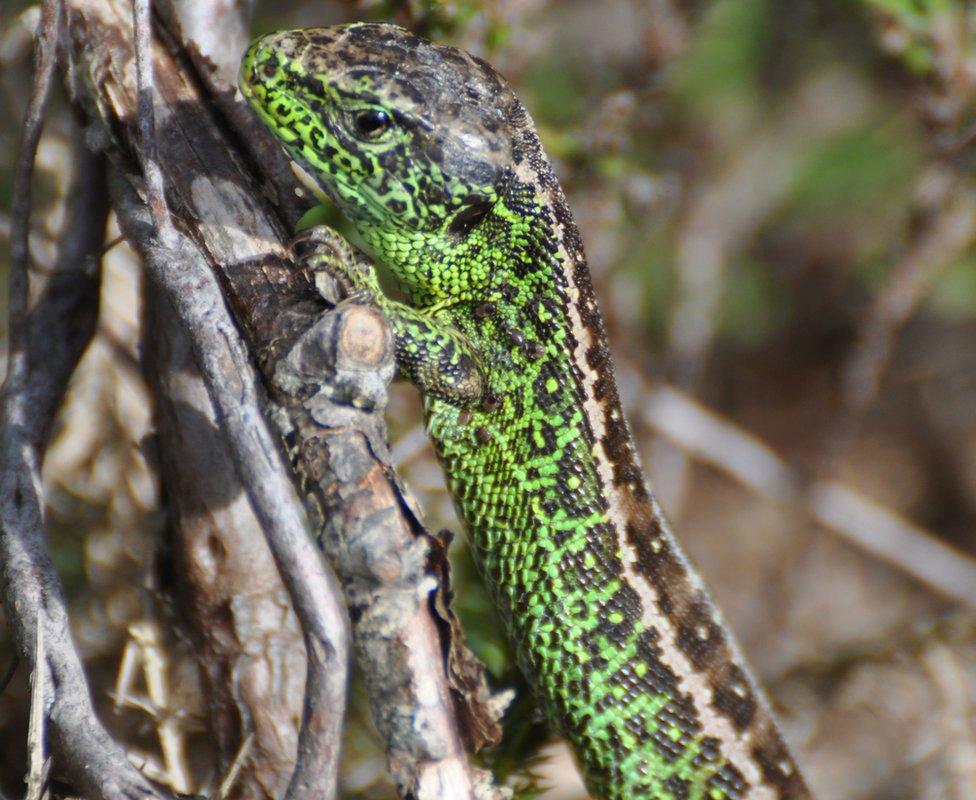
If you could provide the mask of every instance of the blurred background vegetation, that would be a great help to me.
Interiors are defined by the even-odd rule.
[[[533,115],[579,222],[621,376],[623,395],[651,480],[771,695],[814,788],[822,798],[976,798],[976,657],[973,610],[930,577],[924,584],[912,576],[912,554],[879,559],[837,531],[877,524],[870,515],[828,526],[804,492],[814,481],[832,479],[913,526],[914,535],[954,546],[960,561],[976,557],[976,226],[973,168],[976,143],[976,10],[956,0],[499,0],[257,3],[254,32],[362,19],[393,20],[484,56],[512,81]],[[107,247],[100,331],[75,378],[45,465],[51,546],[70,593],[77,635],[105,718],[138,758],[165,779],[159,720],[178,720],[176,743],[194,791],[213,785],[205,696],[169,587],[164,537],[166,518],[154,469],[152,403],[139,368],[140,276],[125,245]],[[551,800],[583,796],[566,751],[551,740],[522,690],[509,712],[505,743],[484,758],[504,777]],[[0,241],[8,238],[10,183],[28,82],[34,10],[7,0],[0,17]],[[72,119],[62,101],[53,110],[40,148],[33,247],[39,273],[53,261],[74,154]],[[420,427],[416,396],[399,385],[390,404],[391,434],[404,477],[421,498],[431,527],[460,530]],[[522,687],[461,541],[455,546],[458,602],[468,637],[499,687]],[[345,797],[392,797],[360,687],[354,687],[344,767]],[[27,681],[21,668],[0,696],[0,789],[10,797],[22,793]],[[165,707],[125,697],[146,692],[151,675],[163,682]],[[780,492],[767,477],[770,462],[791,485]],[[0,625],[0,672],[13,658]],[[118,682],[134,663],[130,691]],[[689,412],[705,414],[707,432]]]

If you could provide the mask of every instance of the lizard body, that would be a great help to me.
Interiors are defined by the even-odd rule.
[[[383,296],[370,265],[358,264],[341,276],[385,312],[394,327],[398,367],[422,392],[427,428],[521,666],[555,725],[573,744],[592,793],[607,800],[656,797],[666,800],[800,800],[811,797],[740,654],[647,487],[618,399],[611,359],[578,232],[528,114],[507,84],[486,63],[454,48],[437,46],[393,25],[360,24],[272,34],[255,41],[243,60],[240,83],[248,101],[294,159],[357,227],[368,247],[398,278],[408,302],[399,303]]]

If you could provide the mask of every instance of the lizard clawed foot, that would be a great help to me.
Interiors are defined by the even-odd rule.
[[[293,259],[298,262],[307,262],[318,257],[322,257],[332,260],[350,260],[353,249],[338,233],[328,226],[322,225],[298,231],[289,243],[288,247]]]
[[[373,304],[378,294],[378,286],[372,266],[361,252],[354,248],[332,229],[326,226],[319,226],[299,232],[288,245],[293,263],[312,271],[316,289],[327,302],[334,306],[344,301],[361,304]]]

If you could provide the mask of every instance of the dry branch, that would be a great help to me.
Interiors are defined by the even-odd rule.
[[[44,4],[39,32],[35,75],[16,172],[11,231],[10,356],[3,398],[3,428],[0,434],[0,514],[3,534],[0,538],[0,567],[7,614],[22,660],[42,679],[43,712],[50,738],[49,744],[61,769],[87,796],[116,799],[161,796],[129,762],[95,717],[81,662],[71,640],[63,589],[44,542],[42,493],[39,472],[45,438],[69,376],[90,337],[93,324],[91,273],[86,273],[88,260],[97,254],[104,225],[104,193],[98,180],[82,183],[92,175],[81,168],[58,272],[35,309],[28,311],[29,234],[33,164],[54,69],[56,45],[62,18],[61,3],[51,0]],[[36,665],[37,630],[43,630],[46,665]],[[87,216],[86,202],[96,217]]]
[[[261,529],[219,430],[215,411],[179,320],[168,303],[155,292],[146,291],[142,356],[154,399],[161,479],[169,521],[166,533],[174,564],[175,597],[201,671],[210,710],[208,722],[218,756],[217,772],[229,771],[222,785],[233,775],[234,796],[240,800],[273,800],[284,796],[295,766],[306,677],[306,652],[300,627]],[[228,99],[240,54],[248,43],[251,4],[195,0],[191,2],[154,3],[154,11],[164,14],[167,27],[183,45],[210,89]],[[242,740],[251,744],[243,753]],[[331,675],[341,686],[341,675]]]
[[[302,705],[306,657],[300,628],[264,537],[220,433],[217,418],[185,333],[168,303],[154,292],[146,292],[143,356],[155,404],[160,470],[169,523],[166,529],[174,565],[175,595],[200,665],[210,712],[208,722],[219,757],[219,769],[226,769],[238,752],[242,738],[249,730],[253,738],[249,756],[241,766],[234,795],[241,800],[272,800],[283,796],[293,771]]]
[[[323,306],[307,274],[289,265],[281,244],[287,227],[267,207],[256,188],[261,177],[250,174],[209,99],[199,96],[199,84],[157,39],[153,47],[159,156],[172,220],[179,222],[178,247],[161,247],[129,183],[134,154],[136,92],[127,8],[122,1],[78,2],[68,5],[74,99],[91,117],[100,121],[104,144],[118,169],[115,195],[122,223],[160,285],[179,278],[183,283],[167,292],[189,325],[211,394],[228,438],[252,436],[259,421],[247,416],[258,400],[244,385],[239,361],[232,369],[202,347],[231,346],[236,335],[217,303],[197,308],[193,301],[211,290],[199,270],[204,264],[215,270],[272,397],[273,414],[283,433],[317,527],[327,519],[321,538],[340,574],[353,621],[356,652],[369,686],[376,722],[386,740],[392,772],[403,795],[436,798],[446,786],[456,798],[481,794],[461,743],[452,698],[486,729],[492,715],[472,696],[453,693],[444,666],[449,625],[434,613],[431,592],[444,579],[432,569],[427,552],[439,543],[424,531],[407,503],[384,455],[382,414],[317,402],[322,375],[305,376],[286,386],[272,382],[273,371],[306,331],[318,335]],[[255,497],[267,489],[254,473],[258,465],[235,456],[244,484]],[[252,442],[258,461],[276,458],[274,444]],[[236,407],[217,393],[237,391]],[[314,639],[310,652],[330,653]],[[345,331],[340,314],[333,333]]]
[[[976,239],[976,195],[969,181],[949,170],[934,168],[926,172],[927,183],[935,185],[936,196],[925,222],[907,250],[895,263],[860,326],[857,343],[848,354],[842,369],[842,404],[832,435],[825,448],[824,471],[829,472],[850,448],[864,418],[876,401],[883,377],[902,329],[915,312],[942,271],[967,251]]]
[[[152,219],[151,228],[140,218],[143,207],[124,174],[116,171],[113,192],[123,231],[141,253],[152,282],[170,302],[188,336],[231,459],[268,542],[305,634],[307,664],[304,708],[297,761],[285,799],[334,798],[338,789],[338,768],[348,669],[348,626],[338,583],[332,571],[323,563],[307,535],[306,520],[275,441],[263,415],[261,391],[245,347],[225,307],[219,287],[200,250],[173,226],[157,151],[154,106],[154,65],[149,0],[135,0],[133,8],[138,96],[138,135],[136,146],[147,194],[146,203]]]
[[[971,606],[976,606],[976,562],[967,554],[945,544],[930,533],[840,482],[828,480],[808,482],[768,446],[673,387],[663,386],[646,391],[641,407],[642,417],[660,433],[692,456],[716,467],[767,499],[802,510],[809,517],[858,547],[927,585],[940,594]]]
[[[114,173],[112,194],[123,230],[144,259],[150,278],[174,307],[189,337],[235,467],[262,527],[305,631],[307,652],[316,658],[309,665],[310,680],[306,690],[306,717],[321,718],[320,708],[327,711],[316,732],[315,768],[309,776],[308,760],[297,765],[296,776],[309,784],[306,791],[287,795],[294,798],[335,796],[338,773],[338,748],[343,717],[347,653],[345,617],[338,585],[311,544],[299,501],[281,463],[277,447],[261,411],[260,390],[245,348],[228,314],[216,280],[197,247],[173,227],[170,242],[164,246],[145,216],[145,207],[127,181],[129,177]]]

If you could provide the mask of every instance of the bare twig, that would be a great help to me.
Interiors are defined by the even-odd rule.
[[[74,151],[75,177],[67,195],[67,225],[63,233],[52,275],[29,315],[29,371],[25,392],[31,412],[25,430],[26,439],[42,454],[46,446],[52,421],[66,389],[71,374],[94,334],[99,312],[100,262],[108,209],[104,159],[88,150],[78,137]]]
[[[214,800],[226,800],[234,786],[243,765],[250,754],[254,740],[254,733],[249,733],[242,741],[239,749],[217,791],[213,796]]]
[[[823,480],[807,485],[798,473],[770,448],[749,434],[672,387],[649,389],[641,409],[647,421],[663,435],[694,456],[716,467],[771,501],[800,508],[810,517],[860,549],[868,552],[948,597],[976,607],[976,562],[968,555],[945,544],[930,533],[839,482]]]
[[[7,381],[23,381],[27,371],[26,353],[29,270],[30,260],[29,241],[32,195],[32,180],[36,153],[41,134],[56,61],[56,42],[62,14],[62,7],[59,0],[44,1],[36,54],[35,79],[23,126],[21,146],[15,168],[12,207],[10,253],[11,263],[9,282],[10,327],[9,338],[10,362]]]
[[[134,0],[139,126],[138,151],[147,190],[147,203],[155,228],[154,237],[138,230],[138,207],[124,178],[115,178],[115,197],[129,212],[122,221],[126,235],[139,244],[152,282],[162,290],[175,309],[188,334],[235,467],[263,529],[304,631],[308,661],[304,714],[296,768],[286,796],[287,800],[335,796],[338,784],[338,758],[345,703],[348,656],[348,627],[338,582],[310,541],[301,504],[262,412],[261,395],[245,346],[224,304],[220,288],[198,249],[177,232],[171,221],[156,146],[153,101],[153,70],[149,0]]]
[[[145,301],[143,359],[155,401],[161,479],[171,522],[166,531],[176,566],[176,596],[204,679],[210,707],[208,723],[221,767],[236,776],[234,795],[241,800],[267,800],[283,797],[294,770],[306,679],[306,652],[301,630],[258,521],[235,470],[187,337],[167,300],[150,290]],[[234,82],[241,54],[247,45],[253,3],[216,0],[155,0],[154,22],[180,43],[222,114],[248,112],[234,100]],[[246,734],[252,744],[246,759],[241,761],[241,737]]]
[[[348,630],[339,585],[309,538],[302,509],[261,410],[260,393],[245,347],[227,310],[215,278],[193,244],[171,227],[176,248],[165,247],[146,226],[142,206],[124,177],[116,176],[112,187],[124,231],[145,258],[149,276],[174,306],[190,339],[237,470],[263,528],[306,635],[306,648],[310,654],[306,694],[306,723],[299,738],[314,736],[316,748],[305,760],[299,759],[289,792],[289,800],[307,797],[334,797],[337,783],[339,742],[345,699]],[[315,729],[309,729],[308,719],[316,721]]]
[[[194,636],[205,645],[199,650],[199,663],[214,692],[211,721],[220,757],[227,758],[242,734],[257,739],[256,755],[248,764],[243,795],[258,797],[282,795],[293,773],[314,769],[328,794],[334,792],[337,754],[336,725],[341,725],[346,664],[345,649],[329,655],[339,659],[338,668],[329,671],[327,681],[299,665],[314,658],[319,670],[328,669],[330,659],[307,653],[298,630],[285,627],[271,634],[256,622],[271,613],[285,618],[289,608],[281,582],[251,502],[239,480],[233,457],[223,439],[206,386],[193,360],[181,321],[152,290],[147,298],[148,349],[159,418],[165,482],[177,493],[170,497],[174,515],[173,535],[178,538],[177,558],[190,562],[180,576],[193,611],[215,611],[207,605],[222,588],[233,592],[219,600],[233,601],[234,615],[220,615],[218,624],[234,628],[228,637],[201,618]],[[149,2],[134,4],[138,74],[140,161],[146,176],[147,193],[160,240],[174,246],[155,142]],[[225,65],[237,60],[246,43],[243,19],[249,12],[240,4],[198,2],[174,4],[181,35],[207,36],[208,54],[203,57],[194,41],[187,49],[207,64],[219,42]],[[294,764],[295,743],[300,737],[301,699],[303,686],[309,707],[326,709],[333,723],[319,726],[325,747],[311,747],[326,763],[307,757]],[[183,481],[202,458],[211,461],[207,468],[225,471],[227,483],[219,488],[219,499],[206,494],[207,483]],[[197,568],[194,535],[212,543],[218,537],[225,554],[211,570]],[[188,424],[188,410],[211,420],[218,440],[184,435],[176,426]],[[260,553],[265,556],[257,569],[252,569],[232,587],[223,585],[237,564],[252,560]],[[187,359],[174,375],[163,375],[158,370],[185,352]],[[292,677],[288,682],[260,680],[264,670],[284,670]],[[170,400],[172,392],[189,392],[197,409]],[[201,25],[203,16],[231,17],[232,25]],[[212,514],[187,513],[188,505],[210,504]],[[228,492],[241,495],[243,502],[227,503]],[[342,626],[332,635],[346,648]],[[278,637],[268,646],[262,646],[267,635]],[[254,591],[259,582],[269,590],[260,594]],[[162,3],[163,11],[174,11],[170,3]],[[236,46],[232,57],[225,51]],[[203,531],[211,523],[216,530]],[[166,342],[155,341],[162,334]]]
[[[850,446],[864,417],[876,400],[884,372],[889,362],[898,333],[913,314],[942,270],[969,248],[976,237],[976,191],[961,177],[930,171],[926,174],[929,180],[941,185],[937,187],[936,209],[909,249],[893,266],[886,282],[876,297],[859,333],[857,343],[847,358],[842,371],[842,404],[834,431],[826,447],[823,470],[828,473]]]
[[[117,684],[115,703],[116,707],[128,706],[140,709],[153,718],[162,757],[160,775],[165,777],[164,782],[178,793],[185,794],[191,791],[190,773],[186,749],[186,737],[178,715],[173,705],[167,678],[168,659],[163,645],[160,627],[155,621],[145,620],[130,625]],[[147,694],[138,698],[130,694],[137,667],[141,669]]]
[[[38,615],[36,629],[35,666],[31,681],[31,698],[28,733],[28,742],[29,764],[27,782],[26,800],[40,800],[45,790],[45,764],[46,758],[44,688],[47,682],[44,643],[44,627]]]
[[[60,766],[80,790],[93,797],[126,799],[157,796],[151,784],[135,770],[95,718],[81,662],[71,641],[63,592],[44,542],[42,495],[39,476],[42,442],[77,357],[77,337],[86,341],[83,324],[74,337],[77,318],[61,318],[57,314],[79,302],[79,294],[62,281],[53,281],[46,295],[28,317],[28,241],[33,163],[55,62],[55,50],[62,12],[60,1],[48,0],[43,5],[34,84],[24,126],[23,144],[16,168],[11,240],[10,359],[3,400],[3,428],[0,434],[0,516],[3,530],[0,539],[0,565],[7,614],[23,661],[35,670],[36,631],[43,626],[46,658],[45,681],[43,696],[51,746]],[[67,241],[64,256],[86,258],[89,236],[76,243]],[[38,331],[42,331],[53,359],[41,361]],[[77,270],[83,263],[64,264]]]
[[[50,243],[36,232],[31,232],[29,243],[31,259],[35,268],[39,271],[46,271],[50,269],[52,260],[48,252]],[[10,217],[0,212],[0,242],[8,242],[12,234],[12,225]]]
[[[283,796],[294,769],[305,685],[306,655],[301,631],[263,533],[236,472],[185,331],[168,301],[156,291],[146,291],[142,354],[155,405],[161,480],[170,521],[166,534],[174,561],[175,599],[201,669],[210,711],[207,722],[218,756],[218,770],[226,771],[239,750],[243,734],[254,736],[250,756],[240,770],[234,794],[237,800],[272,800]]]
[[[175,234],[165,196],[164,182],[158,159],[155,127],[153,62],[152,53],[151,0],[133,0],[133,18],[138,98],[137,103],[138,136],[136,142],[136,148],[146,188],[147,204],[152,215],[157,235],[166,246],[175,246]]]
[[[119,245],[126,241],[124,236],[120,234],[109,241],[103,244],[100,250],[99,255],[103,257]]]
[[[322,539],[342,575],[348,603],[355,607],[355,648],[369,687],[375,720],[386,741],[391,769],[404,796],[437,797],[448,786],[455,797],[489,796],[490,786],[478,792],[454,712],[455,704],[484,723],[492,718],[469,673],[446,672],[445,644],[456,640],[430,597],[443,575],[426,557],[437,541],[420,526],[384,455],[382,414],[349,409],[324,416],[308,405],[307,386],[291,394],[274,381],[274,366],[289,355],[297,338],[317,325],[323,309],[307,273],[283,261],[281,220],[266,211],[254,188],[256,178],[244,171],[209,103],[199,96],[199,84],[156,43],[157,121],[167,132],[158,141],[171,208],[194,242],[180,238],[180,248],[162,257],[152,251],[160,248],[137,197],[119,190],[117,207],[130,239],[145,256],[151,273],[177,280],[189,260],[194,268],[213,264],[269,386],[275,386],[276,420],[285,433],[290,453],[303,480],[309,507],[329,523],[322,526]],[[90,0],[71,4],[76,101],[91,117],[104,120],[103,134],[122,170],[131,168],[133,110],[136,96],[128,66],[132,58],[123,22],[130,14],[122,0]],[[239,388],[243,370],[232,370],[224,386],[238,388],[231,413],[247,414],[249,396]],[[224,307],[215,305],[204,315],[205,329],[212,330]],[[265,482],[247,473],[244,483],[253,491],[266,491]],[[204,284],[190,283],[185,292],[204,294]],[[234,334],[218,324],[217,339]],[[198,255],[187,258],[183,248],[199,247]],[[187,328],[200,332],[200,318]],[[246,423],[240,435],[254,435]],[[273,448],[261,460],[274,458]],[[321,388],[322,374],[313,377]]]

